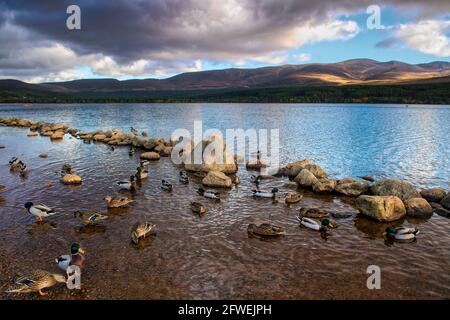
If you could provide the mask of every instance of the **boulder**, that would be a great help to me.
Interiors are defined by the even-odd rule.
[[[327,178],[327,174],[326,173],[319,165],[315,164],[312,163],[305,166],[305,169],[309,170],[317,179]]]
[[[50,137],[54,134],[53,131],[41,131],[40,135],[41,133],[41,135],[46,137]]]
[[[63,131],[57,131],[55,132],[50,136],[52,140],[56,140],[63,139],[65,134]]]
[[[445,191],[441,189],[437,188],[432,188],[430,189],[424,189],[420,191],[421,196],[427,200],[429,202],[433,202],[440,203],[442,200],[446,195]]]
[[[318,179],[312,186],[313,191],[319,193],[329,193],[333,192],[336,186],[336,180],[325,178],[320,178],[322,179]]]
[[[38,136],[38,133],[36,132],[31,132],[27,134],[27,137],[34,137]]]
[[[259,170],[262,168],[267,166],[266,162],[262,160],[249,160],[246,164],[246,169],[249,170]]]
[[[338,180],[335,190],[336,192],[349,196],[356,197],[367,192],[369,188],[369,184],[367,182],[356,180],[357,179],[345,178],[347,179],[342,179]]]
[[[431,203],[431,205],[433,209],[436,213],[437,214],[444,217],[450,218],[450,210],[448,210],[441,206],[440,204],[436,203]]]
[[[42,153],[38,156],[41,158],[48,158],[48,153]]]
[[[404,205],[402,201],[399,197],[393,196],[375,196],[361,195],[355,200],[355,205],[359,212],[366,216],[381,222],[388,222],[397,220],[403,218],[406,214],[406,210]]]
[[[428,218],[432,216],[432,208],[431,206],[425,199],[421,198],[411,198],[407,200],[405,200],[404,204],[407,212],[407,216],[417,218]]]
[[[450,191],[441,201],[440,203],[442,207],[443,206],[446,209],[450,210]]]
[[[218,171],[210,171],[202,181],[203,186],[212,187],[230,188],[232,185],[232,179],[223,173]]]
[[[173,147],[171,147],[165,146],[163,150],[160,151],[160,156],[165,157],[170,157],[172,152]]]
[[[141,137],[139,136],[132,139],[132,145],[135,147],[142,147],[147,143],[147,139],[145,137]]]
[[[144,160],[158,160],[160,159],[160,155],[156,152],[145,152],[140,155],[140,158]]]
[[[420,194],[417,190],[412,184],[408,182],[403,180],[389,179],[381,179],[373,184],[371,187],[371,190],[374,195],[383,196],[395,196],[399,197],[403,200],[406,200],[410,198],[421,198]]]
[[[54,124],[52,125],[50,130],[53,131],[64,130],[65,128],[66,127],[62,124]]]
[[[95,141],[103,142],[106,138],[106,135],[102,134],[97,134],[95,135],[91,138]]]
[[[82,183],[82,181],[81,177],[75,174],[67,174],[63,176],[62,176],[60,180],[63,184],[68,185],[77,185]]]
[[[293,181],[298,183],[301,187],[311,187],[318,182],[318,180],[309,170],[305,169],[304,169],[299,172],[299,173],[293,180]]]
[[[299,174],[301,170],[305,169],[306,165],[312,164],[311,160],[306,159],[290,163],[287,164],[284,168],[280,169],[280,173],[286,176],[294,178]]]

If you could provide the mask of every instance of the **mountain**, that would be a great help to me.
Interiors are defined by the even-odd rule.
[[[439,61],[415,65],[396,61],[383,62],[367,59],[355,59],[337,63],[319,64],[286,65],[248,69],[230,68],[230,69],[183,73],[166,79],[134,79],[121,81],[116,79],[90,79],[32,84],[12,79],[0,80],[0,102],[29,102],[100,101],[239,101],[260,101],[317,102],[326,101],[330,102],[359,101],[407,101],[411,103],[440,103],[449,101],[450,73],[450,62]],[[273,101],[273,97],[278,95],[278,100]],[[269,96],[270,91],[274,96]],[[418,85],[422,87],[411,87]]]

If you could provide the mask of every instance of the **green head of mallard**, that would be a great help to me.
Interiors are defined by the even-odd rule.
[[[72,255],[79,254],[84,254],[85,252],[83,248],[81,248],[79,244],[75,242],[73,244],[72,242],[71,249],[71,253]]]
[[[386,228],[386,233],[389,234],[394,234],[396,233],[396,229],[394,227],[390,226],[391,227]]]
[[[330,225],[330,220],[325,218],[325,219],[322,220],[321,223],[322,226],[326,227]]]
[[[280,191],[279,190],[279,189],[275,187],[276,188],[273,188],[271,192],[274,194]]]

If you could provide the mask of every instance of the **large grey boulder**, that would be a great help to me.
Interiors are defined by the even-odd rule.
[[[338,180],[335,190],[336,192],[349,196],[356,197],[367,192],[369,189],[369,185],[367,182],[349,178],[344,178],[346,179],[342,179]]]
[[[417,190],[412,184],[408,182],[403,180],[391,179],[381,179],[373,184],[371,187],[371,190],[374,195],[383,196],[396,196],[402,199],[402,200],[406,200],[410,198],[420,198],[421,196]]]
[[[375,196],[361,195],[356,199],[355,206],[359,210],[361,214],[376,220],[380,222],[388,222],[397,220],[403,218],[406,214],[406,210],[404,205],[400,198],[395,196]]]

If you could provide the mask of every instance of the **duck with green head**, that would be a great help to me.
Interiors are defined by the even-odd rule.
[[[71,244],[71,252],[70,254],[62,255],[56,258],[55,261],[62,270],[66,271],[69,266],[73,265],[77,266],[81,269],[83,267],[85,259],[84,255],[85,251],[78,243],[75,242]]]
[[[273,187],[271,191],[253,190],[252,189],[253,195],[254,197],[263,198],[270,198],[274,199],[276,197],[276,193],[280,192],[279,191],[279,189],[275,187],[274,189]]]
[[[386,229],[385,235],[388,239],[397,240],[414,240],[416,237],[420,232],[418,228],[414,227],[410,228],[406,227],[400,227],[396,228],[391,226]]]

